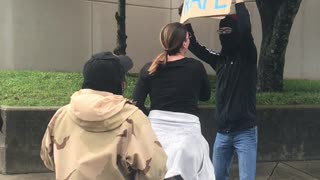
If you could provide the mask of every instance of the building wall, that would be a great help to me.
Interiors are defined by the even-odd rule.
[[[117,9],[117,0],[0,0],[0,51],[0,69],[34,70],[51,71],[81,71],[83,63],[94,53],[106,50],[112,51],[116,46],[116,35],[117,25],[114,16]],[[161,27],[169,22],[178,21],[177,8],[182,0],[127,0],[127,45],[127,54],[135,61],[135,65],[131,72],[137,72],[146,62],[150,61],[162,51],[158,38]],[[320,79],[320,62],[317,57],[316,52],[320,50],[320,46],[316,44],[320,30],[320,23],[315,23],[317,10],[320,6],[320,0],[303,1],[293,26],[287,51],[285,73],[285,78],[312,79]],[[218,36],[215,32],[218,26],[218,20],[205,18],[190,19],[198,39],[203,45],[216,50],[220,49]],[[255,3],[247,3],[251,15],[254,38],[259,51],[261,40],[261,26],[259,14]],[[214,73],[207,65],[208,73]]]
[[[72,0],[1,0],[0,3],[0,57],[1,69],[35,70],[68,71],[75,71],[80,69],[84,61],[90,56],[92,49],[92,42],[91,38],[92,34],[91,19],[92,9],[91,2]]]

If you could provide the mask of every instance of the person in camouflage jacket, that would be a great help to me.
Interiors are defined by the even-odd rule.
[[[94,56],[85,64],[83,73],[84,77],[84,81],[82,89],[74,93],[69,104],[60,108],[55,114],[49,123],[42,141],[41,152],[41,157],[46,167],[56,172],[56,180],[107,180],[147,179],[158,180],[163,179],[166,173],[166,163],[167,157],[153,131],[149,121],[145,115],[135,106],[122,96],[122,86],[121,84],[124,80],[125,74],[132,66],[132,64],[128,66],[129,61],[127,57],[123,56],[119,57],[109,53],[101,53]]]

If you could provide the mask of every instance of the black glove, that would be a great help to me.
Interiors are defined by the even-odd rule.
[[[191,33],[192,36],[194,36],[194,33],[191,23],[184,24],[185,28],[186,27],[188,32]]]

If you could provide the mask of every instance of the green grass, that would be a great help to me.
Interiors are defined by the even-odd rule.
[[[264,105],[302,105],[300,104],[309,105],[315,105],[320,104],[320,81],[302,80],[285,80],[284,83],[284,91],[280,93],[257,93],[257,104]]]
[[[71,95],[76,91],[80,89],[82,81],[82,73],[43,72],[26,71],[0,71],[0,105],[19,106],[61,106],[68,103]],[[280,93],[257,93],[257,105],[315,105],[320,104],[320,81],[302,80],[284,80],[284,92]],[[136,75],[129,75],[127,78],[127,88],[125,94],[126,97],[130,99],[136,80]],[[213,87],[212,92],[212,96],[209,101],[201,104],[214,104],[215,102],[214,96],[215,90]],[[212,76],[210,79],[214,85],[215,80]]]
[[[81,86],[82,77],[80,73],[65,73],[43,72],[39,72],[23,71],[19,72],[15,71],[0,71],[0,105],[21,106],[58,106],[66,104],[69,100],[70,95]]]

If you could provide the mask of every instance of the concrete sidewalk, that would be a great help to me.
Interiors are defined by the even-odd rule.
[[[316,160],[314,161],[300,161],[278,162],[270,162],[258,163],[257,165],[256,180],[320,180],[320,160]],[[239,166],[235,165],[232,167],[230,180],[238,180],[238,167]]]
[[[279,162],[262,162],[257,164],[257,173],[256,180],[320,180],[320,160],[315,160],[313,161],[301,161]],[[54,180],[54,173],[38,173],[36,174],[30,174],[8,175],[0,175],[0,180]],[[238,180],[238,171],[237,165],[233,165],[232,167],[230,180]]]

